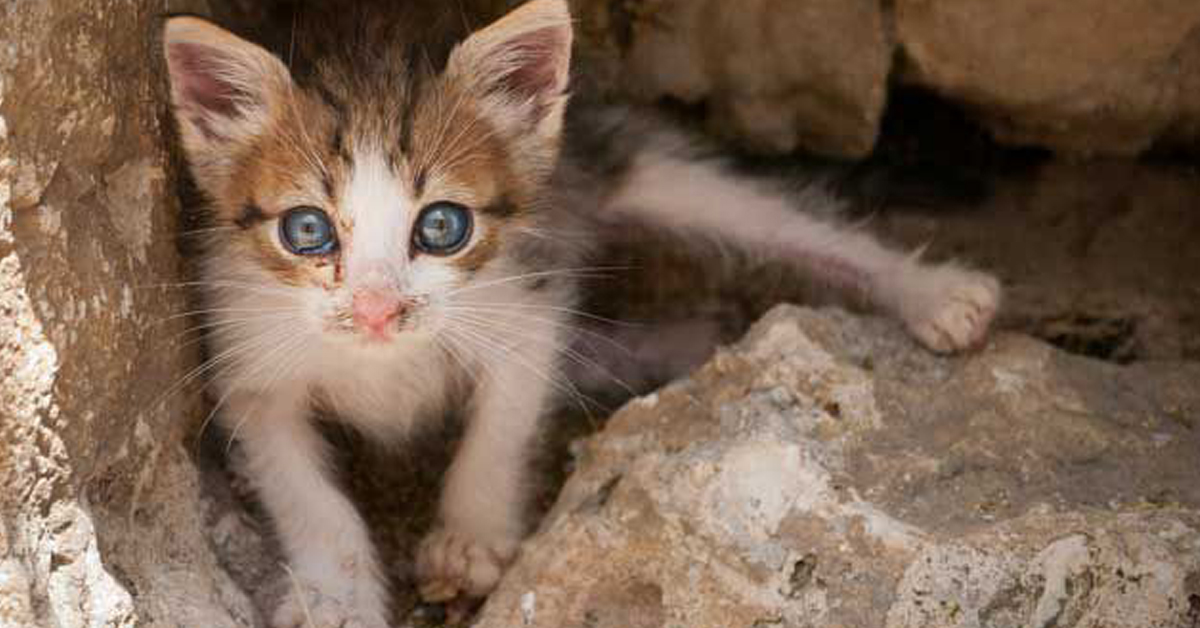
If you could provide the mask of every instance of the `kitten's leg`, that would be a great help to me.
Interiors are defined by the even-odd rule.
[[[232,425],[244,456],[245,471],[274,523],[288,560],[288,594],[270,622],[276,628],[384,628],[387,624],[385,591],[367,531],[353,505],[331,481],[325,443],[310,421],[307,395],[301,390],[268,394],[236,393],[229,396],[223,419]]]
[[[533,346],[516,347],[506,352],[484,375],[478,386],[465,436],[447,474],[439,510],[439,522],[419,547],[416,566],[421,595],[428,602],[445,602],[461,595],[478,598],[490,593],[513,558],[524,532],[523,513],[525,500],[528,453],[552,387],[555,333],[551,330],[533,330],[529,333],[544,333],[544,339]]]
[[[794,200],[724,171],[715,164],[647,152],[635,160],[625,180],[608,203],[607,210],[676,230],[729,242],[749,251],[785,256],[813,275],[898,316],[916,338],[933,351],[948,352],[966,348],[981,341],[998,307],[1000,295],[999,284],[992,276],[947,264],[933,265],[920,262],[915,254],[905,254],[885,247],[869,235],[812,214],[831,214],[836,202],[826,195],[811,193]]]

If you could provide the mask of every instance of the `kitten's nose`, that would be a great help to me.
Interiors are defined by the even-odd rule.
[[[378,336],[386,336],[389,325],[396,319],[402,317],[406,312],[407,308],[406,304],[398,295],[377,291],[363,291],[354,293],[352,304],[353,319],[356,326]]]

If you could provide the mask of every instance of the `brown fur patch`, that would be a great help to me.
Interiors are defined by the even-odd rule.
[[[284,98],[284,104],[266,132],[244,150],[223,197],[216,204],[218,222],[242,226],[241,232],[232,236],[243,239],[253,259],[284,283],[294,285],[329,283],[329,257],[338,255],[337,250],[329,256],[311,257],[293,255],[282,249],[275,229],[263,224],[272,221],[292,207],[306,205],[321,208],[342,230],[335,194],[346,179],[346,166],[336,153],[333,138],[337,131],[337,112],[321,99],[297,90]]]
[[[486,235],[476,241],[464,255],[453,260],[453,264],[461,270],[468,273],[473,273],[479,270],[499,252],[499,240],[494,229]]]
[[[279,281],[287,285],[298,286],[304,285],[308,280],[315,279],[308,271],[308,266],[318,258],[308,259],[301,259],[297,256],[291,256],[281,252],[278,245],[273,241],[277,236],[273,235],[273,230],[264,226],[253,231],[253,235],[249,243],[255,260],[265,269],[272,273]]]
[[[421,185],[428,193],[422,202],[434,202],[450,188],[456,198],[469,198],[476,221],[486,221],[488,228],[479,232],[487,233],[471,245],[466,253],[451,262],[464,272],[475,273],[499,254],[503,240],[524,206],[520,199],[528,198],[539,182],[522,177],[513,165],[509,149],[493,124],[484,116],[470,91],[463,86],[442,84],[425,93],[413,118],[412,161],[416,178],[423,184],[429,180],[437,180],[439,185]]]

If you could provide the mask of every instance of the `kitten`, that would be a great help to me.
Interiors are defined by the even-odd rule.
[[[468,429],[445,480],[437,524],[420,546],[415,568],[422,596],[431,601],[484,596],[495,586],[522,539],[522,488],[528,446],[562,381],[556,374],[568,345],[579,280],[599,239],[633,228],[660,228],[688,241],[719,240],[747,250],[771,252],[899,317],[918,340],[938,353],[962,349],[980,342],[998,305],[999,285],[988,275],[948,266],[927,265],[820,216],[835,204],[823,195],[790,199],[732,174],[701,154],[693,141],[623,110],[566,109],[572,26],[565,0],[532,0],[474,34],[427,3],[404,3],[378,14],[350,7],[302,21],[300,43],[330,42],[323,51],[302,53],[292,67],[262,48],[196,17],[172,17],[163,31],[173,110],[192,175],[210,202],[212,225],[201,262],[220,419],[245,451],[247,472],[277,528],[296,585],[274,614],[275,627],[386,626],[388,602],[381,570],[361,518],[337,484],[312,415],[323,409],[374,439],[395,440],[451,404],[468,409]]]

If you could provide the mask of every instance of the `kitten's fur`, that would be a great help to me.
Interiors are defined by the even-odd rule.
[[[522,488],[527,446],[556,389],[580,273],[597,238],[633,225],[660,227],[690,239],[713,239],[780,256],[898,316],[921,342],[939,353],[967,347],[981,340],[998,304],[999,286],[989,276],[949,266],[930,266],[820,216],[833,201],[810,195],[797,203],[701,159],[692,141],[627,112],[572,110],[563,139],[572,30],[565,0],[534,0],[468,38],[462,23],[416,1],[375,14],[348,8],[313,21],[322,37],[299,35],[303,51],[324,40],[326,50],[294,61],[295,73],[266,51],[198,18],[176,17],[166,23],[164,47],[172,83],[172,103],[192,174],[209,200],[214,219],[202,264],[221,419],[245,450],[248,474],[277,527],[297,585],[274,615],[274,626],[385,626],[387,602],[383,579],[363,522],[334,479],[321,437],[311,424],[313,409],[323,408],[373,438],[394,440],[451,403],[468,408],[467,433],[446,478],[437,525],[420,547],[416,570],[423,596],[434,601],[489,593],[523,537]],[[474,211],[475,231],[464,250],[446,257],[421,254],[411,244],[410,226],[420,208],[440,199],[458,202]],[[296,206],[318,207],[332,219],[339,247],[329,255],[294,256],[279,242],[279,215]]]

